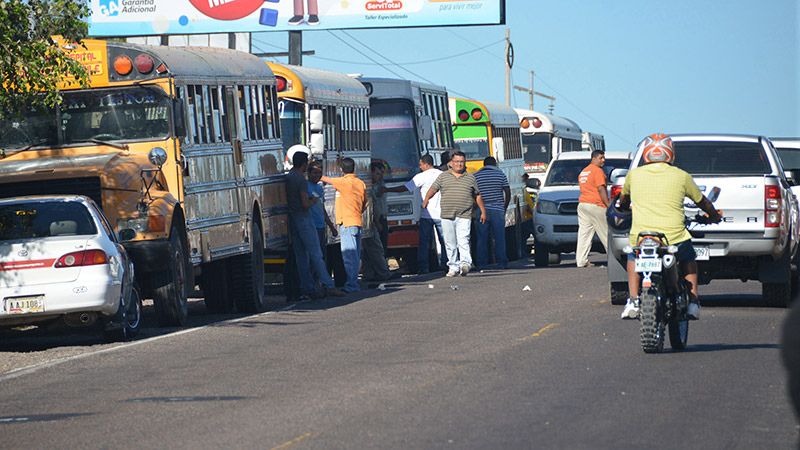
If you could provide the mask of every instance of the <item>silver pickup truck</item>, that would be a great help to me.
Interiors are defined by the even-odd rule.
[[[706,196],[715,188],[719,188],[719,196],[714,202],[715,207],[723,211],[723,221],[718,224],[692,226],[693,236],[692,242],[696,250],[701,284],[706,284],[715,279],[757,280],[761,282],[764,302],[772,306],[786,306],[790,301],[797,282],[798,243],[800,239],[800,227],[798,223],[798,202],[791,189],[795,181],[786,175],[773,145],[767,138],[756,136],[696,134],[692,135],[672,135],[675,153],[675,165],[691,174],[697,184]],[[609,230],[608,272],[612,304],[624,304],[627,297],[627,278],[623,248],[629,243],[628,235]],[[613,176],[612,196],[621,191],[626,171],[617,171]],[[687,215],[693,216],[701,211],[687,198],[685,205]],[[642,164],[640,147],[630,164],[632,168]]]

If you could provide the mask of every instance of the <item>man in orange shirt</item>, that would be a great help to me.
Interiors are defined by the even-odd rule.
[[[609,204],[605,173],[602,169],[605,162],[604,151],[596,150],[591,153],[591,163],[581,171],[578,177],[580,191],[579,204],[577,209],[579,226],[576,254],[576,267],[589,267],[588,256],[595,232],[607,250],[607,241],[608,227],[606,217],[606,210]]]
[[[320,181],[331,185],[339,192],[335,204],[335,221],[339,227],[340,247],[347,277],[344,288],[344,292],[355,292],[361,289],[358,280],[361,257],[361,239],[363,223],[362,215],[366,205],[366,184],[355,175],[355,161],[351,158],[343,158],[339,164],[345,176],[334,178],[323,176]]]

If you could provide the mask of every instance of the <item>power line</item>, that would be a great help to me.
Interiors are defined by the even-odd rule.
[[[558,98],[563,100],[592,121],[604,128],[627,144],[634,146],[629,140],[623,137],[612,129],[598,120],[578,106],[567,97],[558,91],[549,83],[545,80],[536,72],[534,76],[546,85],[550,89],[560,97]],[[475,44],[448,28],[446,28],[447,31],[465,41],[475,46]],[[495,58],[502,60],[504,59],[500,56],[492,53],[484,49],[483,51]],[[516,68],[516,70],[523,70],[520,68]]]
[[[352,45],[348,42],[335,34],[331,30],[327,30],[328,33],[341,42],[366,58],[375,63],[381,67],[385,70],[391,73],[400,78],[403,78],[403,76],[394,71],[382,64]]]
[[[389,58],[385,56],[379,52],[373,49],[366,44],[362,42],[347,32],[343,30],[341,32],[361,45],[374,53],[398,68],[428,83],[436,85],[437,83],[426,78],[394,62]],[[450,91],[462,97],[468,97],[468,96],[451,89],[447,89]],[[399,77],[403,78],[402,76]]]

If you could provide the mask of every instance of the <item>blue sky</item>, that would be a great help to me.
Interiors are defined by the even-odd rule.
[[[336,35],[405,78],[430,80],[454,92],[485,101],[504,102],[503,37],[509,26],[516,55],[513,84],[528,85],[530,69],[536,70],[535,90],[557,97],[554,113],[574,119],[583,129],[604,134],[608,150],[631,150],[643,136],[653,132],[726,132],[800,137],[800,3],[796,0],[599,0],[507,0],[507,22],[506,26],[425,28],[303,32],[304,48],[315,50],[318,57],[304,56],[304,66],[375,76],[396,76],[338,40]],[[254,34],[254,51],[272,52],[287,48],[287,32]],[[528,94],[512,91],[512,105],[527,108]],[[374,51],[397,63],[425,63],[405,65],[415,76],[389,63]],[[536,98],[536,110],[547,111],[548,100]],[[472,50],[468,55],[427,62]]]

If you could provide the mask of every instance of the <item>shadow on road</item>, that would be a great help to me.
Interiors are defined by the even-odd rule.
[[[702,307],[706,308],[727,307],[746,307],[769,308],[764,302],[761,295],[747,294],[725,294],[703,295],[701,286],[700,291],[700,298]],[[783,308],[771,308],[772,309],[785,309]]]
[[[779,344],[703,344],[691,345],[691,344],[683,351],[692,353],[697,352],[710,352],[734,350],[772,349],[778,349],[780,348]]]

